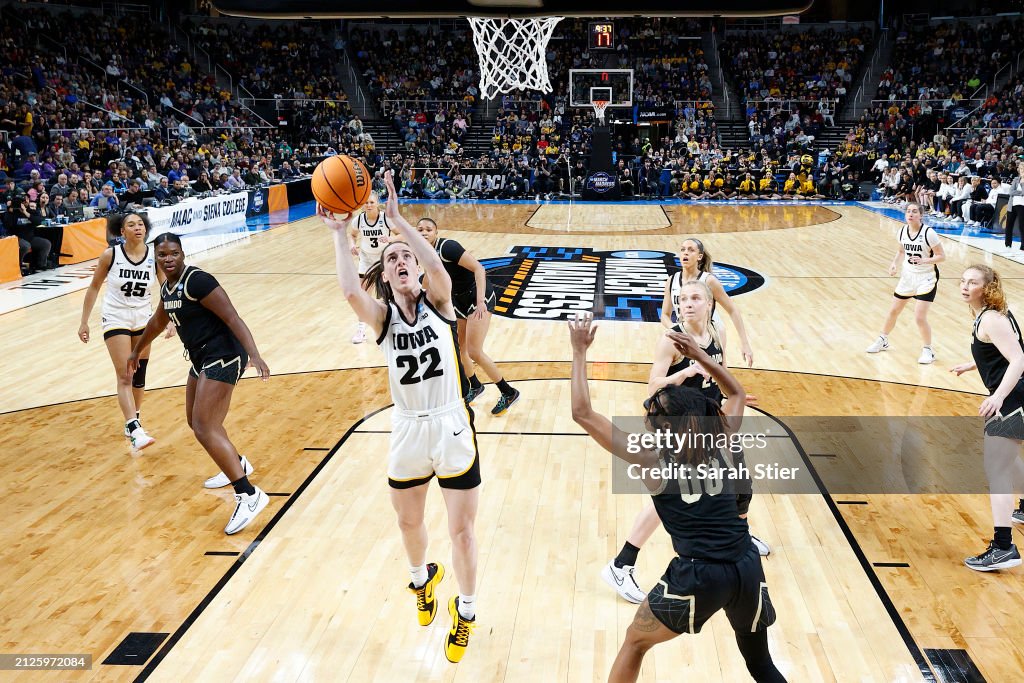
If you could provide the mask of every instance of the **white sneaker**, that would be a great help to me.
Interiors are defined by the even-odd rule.
[[[231,483],[227,475],[221,472],[216,475],[207,479],[204,483],[204,487],[208,489],[214,489],[226,486]],[[244,476],[248,476],[255,470],[246,458],[242,455],[241,462]]]
[[[361,322],[357,325],[357,329],[351,340],[353,344],[360,344],[365,342],[366,338],[365,333],[366,327],[365,323]]]
[[[246,527],[268,504],[270,498],[259,487],[255,487],[255,493],[251,495],[247,494],[235,494],[236,507],[224,531],[229,535],[237,533]]]
[[[877,352],[888,350],[890,346],[887,337],[886,337],[880,335],[873,344],[869,346],[866,350],[867,353],[879,353]]]
[[[757,537],[752,535],[751,536],[752,541],[760,556],[765,557],[771,554],[771,547],[766,543]]]
[[[133,451],[141,451],[154,443],[155,439],[147,434],[141,426],[132,431],[128,437],[131,443],[131,447]]]
[[[602,569],[601,576],[606,583],[615,589],[622,598],[634,604],[641,604],[646,597],[646,593],[641,590],[635,579],[633,566],[624,566],[620,568],[615,567],[613,559]]]
[[[930,364],[934,362],[936,357],[934,352],[931,348],[926,346],[927,347],[923,347],[922,352],[918,360],[918,364]]]

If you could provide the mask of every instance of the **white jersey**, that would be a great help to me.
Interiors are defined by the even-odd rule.
[[[397,305],[389,301],[383,330],[377,342],[386,356],[392,399],[397,410],[424,413],[445,409],[464,400],[464,385],[468,385],[459,360],[456,323],[441,316],[427,300],[425,291],[421,293],[416,305],[416,319],[412,322],[405,320]]]
[[[122,244],[113,247],[113,258],[106,280],[106,288],[103,304],[103,314],[127,309],[144,310],[148,313],[152,310],[151,295],[157,280],[154,250],[149,244],[142,260],[136,263],[129,258]]]
[[[680,298],[681,288],[684,283],[682,281],[682,270],[672,275],[670,281],[670,293],[672,304],[677,320],[681,325],[682,317],[680,307]],[[701,270],[696,281],[702,282],[706,284],[710,273]],[[711,303],[711,318],[717,322],[719,321],[716,314],[717,303],[713,300]]]
[[[915,264],[910,262],[910,257],[930,258],[933,254],[933,246],[939,242],[938,237],[932,228],[924,226],[912,238],[909,225],[905,225],[900,229],[899,240],[905,254],[905,258],[902,268],[902,273],[919,275],[932,274],[937,276],[938,270],[936,264]]]
[[[392,232],[388,225],[383,211],[379,211],[377,220],[371,224],[365,213],[360,213],[356,222],[356,227],[359,232],[359,247],[361,259],[376,262],[387,244],[385,240],[391,236]]]

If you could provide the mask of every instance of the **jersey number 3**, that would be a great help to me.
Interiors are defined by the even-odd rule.
[[[426,349],[417,357],[413,355],[407,355],[397,356],[395,360],[398,368],[407,367],[406,371],[400,379],[400,384],[407,385],[415,384],[423,380],[443,376],[443,371],[438,368],[441,361],[438,349],[432,347]],[[416,376],[421,365],[427,366],[421,376]]]

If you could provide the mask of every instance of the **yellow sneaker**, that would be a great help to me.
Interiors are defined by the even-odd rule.
[[[428,578],[423,587],[416,589],[411,582],[407,588],[415,594],[418,613],[418,619],[421,626],[429,626],[435,618],[437,607],[434,591],[436,587],[444,577],[444,567],[439,563],[427,563]]]
[[[475,620],[467,620],[458,613],[458,597],[452,597],[449,603],[449,613],[452,618],[452,625],[445,643],[445,656],[451,663],[458,663],[462,658],[468,646],[470,634],[476,625]]]

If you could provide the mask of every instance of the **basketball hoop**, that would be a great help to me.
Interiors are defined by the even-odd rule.
[[[547,71],[546,49],[554,29],[563,17],[544,17],[515,19],[475,17],[468,17],[473,32],[474,42],[479,58],[481,95],[485,100],[515,90],[537,90],[548,94],[552,89]]]
[[[593,100],[592,104],[598,124],[604,125],[605,121],[605,111],[609,103],[607,100]]]

